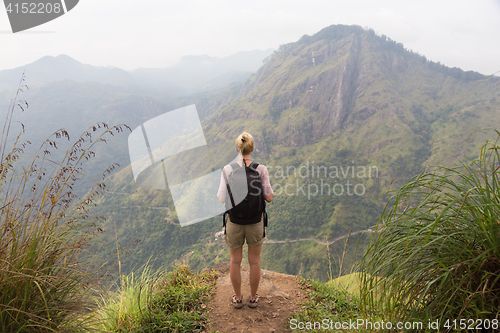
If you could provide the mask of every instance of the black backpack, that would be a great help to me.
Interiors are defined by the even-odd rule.
[[[230,221],[236,224],[244,225],[258,223],[264,216],[264,224],[267,228],[267,215],[265,211],[265,203],[260,175],[257,170],[259,163],[253,162],[247,167],[244,159],[241,166],[237,163],[231,164],[232,170],[228,177],[223,171],[226,182],[226,196],[225,203],[226,211],[223,216],[223,223],[224,229],[226,224],[226,215],[229,214]],[[264,229],[264,237],[265,235],[265,227]]]

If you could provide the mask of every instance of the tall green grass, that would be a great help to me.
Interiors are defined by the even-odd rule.
[[[95,327],[99,330],[110,332],[130,332],[140,326],[142,318],[143,312],[147,310],[149,297],[152,295],[152,288],[158,277],[150,272],[149,268],[145,268],[140,275],[132,273],[126,276],[121,276],[119,285],[116,292],[107,293],[96,300],[98,307],[94,314],[95,320]]]
[[[9,108],[3,128],[0,145],[0,332],[39,332],[76,331],[84,328],[89,296],[93,286],[97,285],[100,276],[93,266],[92,257],[88,251],[96,234],[100,232],[99,223],[103,218],[90,215],[89,211],[92,207],[94,198],[106,188],[102,182],[96,182],[91,190],[84,197],[79,197],[75,191],[84,175],[83,168],[86,162],[95,156],[94,149],[96,144],[105,141],[107,136],[122,132],[122,126],[109,127],[103,123],[98,123],[90,128],[72,144],[60,158],[51,157],[62,140],[69,140],[69,134],[64,130],[59,130],[41,144],[33,155],[24,152],[32,143],[22,141],[22,132],[12,139],[12,124],[18,106],[23,112],[28,106],[27,102],[18,100],[19,95],[26,86],[22,85],[23,78],[15,98]],[[114,169],[114,165],[103,172],[103,178]]]
[[[378,225],[378,232],[374,236],[362,262],[361,305],[365,311],[377,311],[386,318],[403,320],[418,319],[423,321],[440,319],[441,324],[448,319],[499,319],[500,309],[500,148],[498,144],[500,132],[496,131],[496,140],[487,142],[481,149],[477,159],[464,161],[456,168],[439,167],[436,172],[422,172],[397,191],[387,205]],[[440,330],[446,329],[441,325]]]
[[[116,292],[101,298],[99,308],[95,313],[96,322],[95,329],[108,332],[133,332],[137,333],[164,332],[202,332],[208,323],[206,314],[207,310],[206,303],[216,282],[216,271],[205,271],[195,274],[186,266],[180,266],[170,272],[160,271],[153,274],[148,268],[144,269],[141,275],[137,277],[132,273],[121,278],[121,282]]]

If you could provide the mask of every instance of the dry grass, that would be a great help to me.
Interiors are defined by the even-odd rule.
[[[81,197],[74,193],[84,175],[83,168],[86,162],[95,157],[95,145],[106,141],[106,137],[123,131],[124,126],[110,127],[103,123],[97,123],[82,134],[59,159],[51,159],[61,140],[71,140],[66,130],[59,130],[41,144],[31,158],[25,151],[31,142],[21,142],[23,132],[12,141],[11,125],[18,107],[23,111],[29,106],[27,102],[17,99],[25,87],[23,75],[17,94],[9,109],[2,133],[0,146],[0,332],[43,332],[81,330],[91,288],[100,277],[92,262],[93,258],[88,251],[94,236],[101,231],[99,227],[102,217],[92,216],[90,212],[95,197],[105,190],[104,179],[117,165],[111,165],[85,196]]]

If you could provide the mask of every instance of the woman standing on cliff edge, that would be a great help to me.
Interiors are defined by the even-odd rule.
[[[264,221],[266,217],[264,200],[270,203],[274,195],[269,179],[269,173],[265,166],[251,161],[251,154],[254,149],[254,139],[249,133],[244,132],[236,138],[236,149],[239,154],[239,162],[225,166],[222,172],[220,185],[217,196],[221,202],[225,203],[229,213],[224,215],[226,230],[225,239],[230,251],[230,277],[234,292],[232,299],[233,306],[238,309],[243,307],[243,296],[241,290],[241,272],[242,250],[246,239],[248,246],[248,259],[250,267],[250,292],[248,307],[253,308],[257,307],[258,298],[257,291],[260,280],[260,256],[262,245],[265,239],[265,228]],[[238,198],[238,178],[245,188],[244,197]]]

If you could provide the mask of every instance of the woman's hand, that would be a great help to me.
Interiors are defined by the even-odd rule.
[[[264,199],[269,203],[271,202],[274,196],[274,193],[268,195],[264,195]]]

